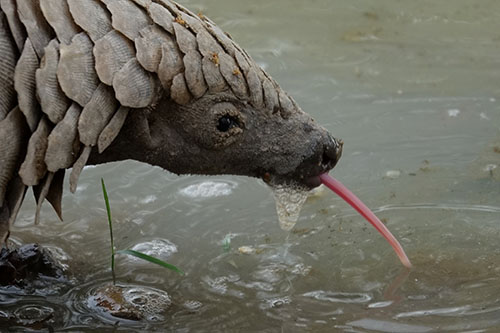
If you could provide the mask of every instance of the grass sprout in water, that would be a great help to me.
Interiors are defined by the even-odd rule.
[[[229,234],[227,234],[224,238],[222,242],[222,247],[224,251],[225,252],[229,252],[231,248],[231,235]]]
[[[115,254],[123,254],[132,256],[149,262],[163,267],[174,271],[184,276],[184,272],[175,266],[171,264],[165,262],[159,259],[141,252],[130,249],[120,250],[115,250],[113,235],[111,212],[108,195],[105,184],[103,179],[101,178],[102,189],[107,213],[108,222],[110,233],[111,257],[111,268],[113,280],[113,285],[117,284],[116,283],[115,266]]]

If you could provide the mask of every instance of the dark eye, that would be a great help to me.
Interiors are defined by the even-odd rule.
[[[226,115],[219,118],[218,122],[217,129],[222,132],[226,132],[230,130],[231,128],[239,126],[238,120],[233,117],[228,115]]]

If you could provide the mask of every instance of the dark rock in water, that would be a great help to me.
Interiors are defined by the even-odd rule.
[[[37,244],[27,244],[15,249],[8,249],[2,248],[0,252],[0,285],[4,286],[13,285],[22,287],[27,283],[44,277],[59,279],[63,277],[63,270],[51,256],[47,250]]]

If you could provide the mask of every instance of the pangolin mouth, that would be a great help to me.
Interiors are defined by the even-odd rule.
[[[304,180],[304,184],[308,187],[312,189],[317,187],[321,185],[322,183],[320,176],[311,176],[313,177],[309,177]]]

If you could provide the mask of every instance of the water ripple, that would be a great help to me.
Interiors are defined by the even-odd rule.
[[[385,205],[378,208],[373,211],[378,212],[397,210],[427,209],[457,210],[458,211],[473,211],[495,213],[500,213],[500,207],[494,206],[484,205],[462,204],[444,204],[422,203],[414,203],[416,204],[398,205]]]
[[[430,309],[414,311],[401,313],[395,316],[396,319],[410,317],[420,317],[434,315],[451,315],[455,316],[457,315],[461,315],[465,313],[472,308],[471,306],[467,305],[466,306],[452,307],[444,308]]]
[[[329,291],[318,290],[309,292],[303,294],[303,296],[312,298],[323,301],[326,301],[334,303],[364,303],[368,302],[372,300],[372,296],[368,294],[364,293],[357,293],[339,292]]]
[[[411,333],[421,333],[434,331],[433,328],[425,326],[405,324],[399,323],[383,320],[366,318],[358,320],[347,323],[349,325],[379,332],[388,332]]]

